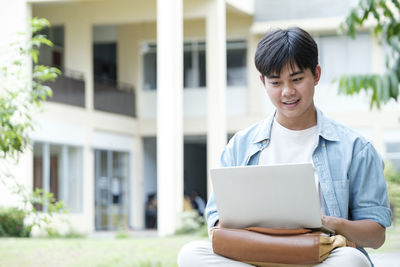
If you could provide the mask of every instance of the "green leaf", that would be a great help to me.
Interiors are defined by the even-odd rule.
[[[380,78],[382,87],[381,90],[381,98],[380,100],[385,103],[386,103],[389,101],[390,97],[390,79],[388,74],[385,75],[381,77]]]
[[[390,79],[390,97],[396,100],[397,100],[399,93],[399,81],[397,76],[396,73],[392,72],[391,71],[389,75]]]

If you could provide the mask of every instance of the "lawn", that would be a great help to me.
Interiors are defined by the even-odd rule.
[[[176,259],[179,249],[186,243],[192,240],[206,239],[197,235],[178,235],[164,238],[148,237],[150,238],[124,238],[122,239],[110,238],[4,238],[0,239],[0,266],[77,266],[118,266],[141,267],[169,267],[176,266]],[[400,227],[388,229],[387,241],[383,247],[378,250],[369,250],[370,253],[375,253],[396,251],[400,251]]]
[[[162,238],[151,237],[147,238],[125,238],[121,239],[109,238],[11,238],[0,238],[0,266],[59,266],[57,267],[66,266],[119,266],[142,267],[168,267],[176,266],[176,259],[179,249],[186,243],[190,241],[204,238],[197,235],[181,235]]]

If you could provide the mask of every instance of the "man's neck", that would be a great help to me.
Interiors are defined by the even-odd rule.
[[[284,127],[291,130],[302,130],[307,129],[316,125],[317,123],[317,119],[316,110],[314,106],[312,106],[303,114],[299,117],[292,118],[284,117],[282,117],[278,112],[275,116],[276,120]]]

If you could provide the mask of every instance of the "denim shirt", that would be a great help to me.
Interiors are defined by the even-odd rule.
[[[371,143],[351,129],[324,116],[322,112],[317,109],[317,124],[319,140],[312,156],[313,163],[318,176],[323,197],[326,215],[353,220],[370,219],[385,227],[391,226],[391,214],[387,192],[386,184],[383,174],[383,161]],[[260,152],[269,145],[271,129],[274,115],[250,127],[240,131],[233,136],[222,153],[220,161],[220,167],[253,165],[257,165],[260,157]],[[213,192],[206,206],[206,217],[209,228],[213,227],[219,218]]]

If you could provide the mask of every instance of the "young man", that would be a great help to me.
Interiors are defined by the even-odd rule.
[[[261,74],[260,78],[272,103],[277,110],[267,119],[237,133],[230,141],[221,156],[221,166],[233,166],[309,162],[313,163],[315,170],[315,178],[320,197],[322,223],[357,244],[357,248],[344,247],[335,249],[325,261],[315,266],[345,266],[362,267],[373,266],[363,247],[379,248],[385,241],[385,228],[391,225],[391,215],[383,171],[383,163],[373,146],[367,141],[352,130],[326,117],[314,105],[314,90],[321,76],[321,69],[318,63],[318,51],[316,43],[308,33],[299,28],[290,28],[286,30],[277,30],[269,32],[259,41],[255,57],[255,64]],[[214,254],[209,241],[195,241],[182,248],[178,258],[178,266],[251,266],[244,263],[234,261],[218,255]],[[206,214],[209,229],[218,224],[218,214],[213,194],[207,203]]]

